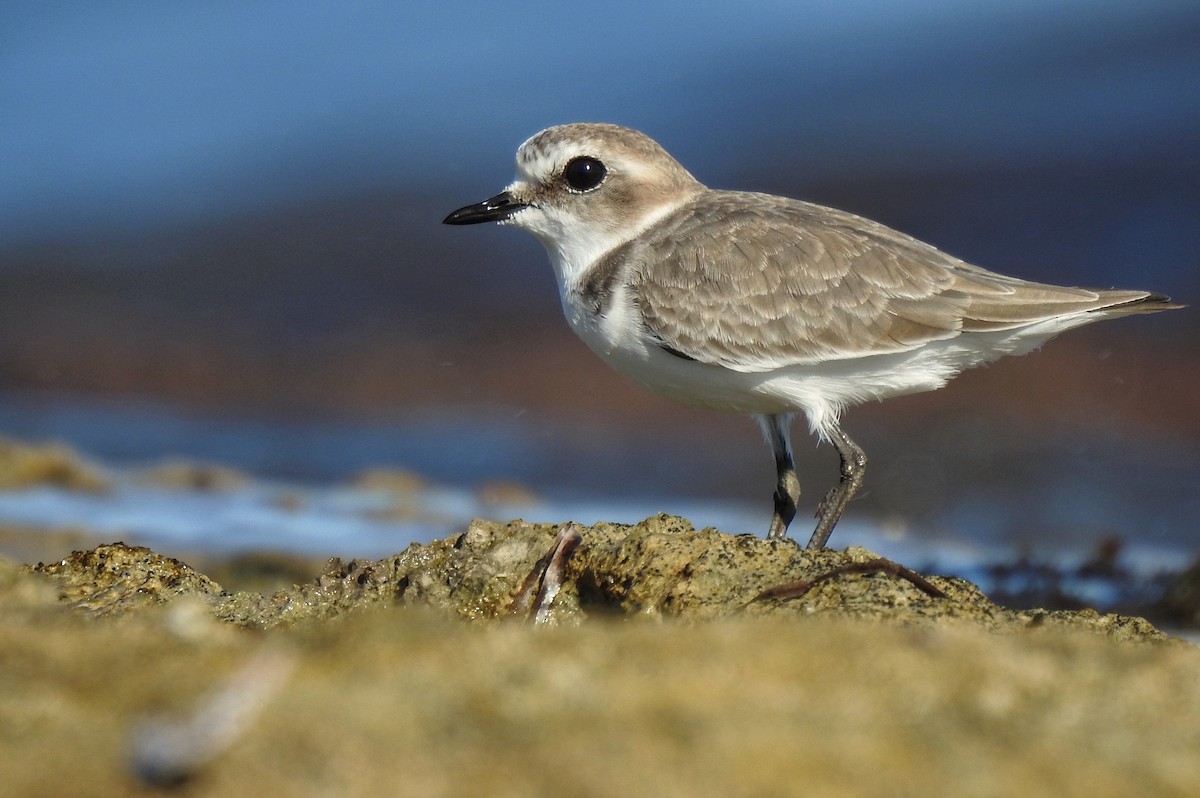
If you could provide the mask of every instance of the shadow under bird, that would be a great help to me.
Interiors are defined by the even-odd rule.
[[[707,189],[646,134],[611,124],[578,123],[547,128],[519,146],[516,179],[500,194],[453,212],[443,221],[454,226],[496,221],[528,230],[544,244],[554,269],[566,318],[579,337],[608,364],[647,388],[690,406],[755,415],[773,449],[778,477],[768,538],[785,537],[801,491],[794,467],[790,429],[795,414],[803,411],[813,432],[836,447],[841,459],[841,479],[822,500],[808,548],[823,548],[848,502],[862,484],[867,459],[838,423],[842,409],[872,400],[936,389],[965,369],[1029,351],[1061,332],[1107,318],[1183,307],[1161,295],[1137,290],[1094,290],[1037,283],[988,272],[878,223],[843,211],[773,195]]]

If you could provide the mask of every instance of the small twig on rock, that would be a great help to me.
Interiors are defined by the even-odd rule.
[[[521,587],[508,609],[508,616],[531,619],[536,625],[548,622],[551,603],[563,585],[568,562],[583,539],[576,524],[567,524],[559,532],[550,550],[537,561],[523,582]]]
[[[140,722],[132,732],[130,768],[143,783],[157,787],[177,786],[189,780],[205,765],[230,745],[247,730],[273,694],[286,682],[296,663],[296,656],[275,646],[261,650],[203,699],[191,716],[180,719],[151,718]]]
[[[885,573],[909,582],[926,594],[934,598],[946,598],[946,594],[918,573],[886,558],[877,558],[866,561],[851,563],[839,566],[810,580],[800,580],[764,590],[747,603],[772,600],[788,600],[802,597],[819,584],[839,576],[854,574]]]

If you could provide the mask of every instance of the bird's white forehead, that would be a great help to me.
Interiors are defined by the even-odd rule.
[[[524,145],[517,151],[516,168],[517,175],[520,179],[533,183],[541,182],[561,169],[566,162],[582,153],[565,145],[560,145],[549,147],[528,148]]]

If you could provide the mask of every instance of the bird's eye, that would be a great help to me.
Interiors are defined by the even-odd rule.
[[[582,192],[590,191],[598,187],[604,180],[607,174],[607,170],[603,163],[597,159],[589,156],[580,156],[569,161],[563,171],[563,176],[569,187],[575,191]]]

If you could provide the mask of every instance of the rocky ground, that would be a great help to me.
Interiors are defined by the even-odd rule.
[[[318,576],[279,590],[230,592],[190,566],[145,549],[111,543],[31,566],[0,560],[0,793],[16,795],[137,795],[172,789],[180,795],[943,795],[1195,795],[1200,787],[1200,651],[1137,618],[1082,612],[1012,611],[996,605],[966,581],[913,573],[862,550],[807,552],[791,544],[692,528],[683,520],[663,515],[631,527],[475,523],[460,534],[374,562],[330,560]]]

